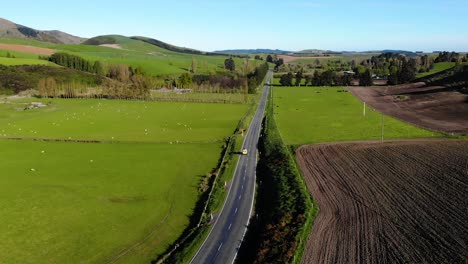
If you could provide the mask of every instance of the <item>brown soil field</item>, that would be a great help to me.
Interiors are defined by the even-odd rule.
[[[282,58],[284,62],[284,63],[288,63],[301,59],[314,59],[319,58],[317,59],[322,59],[326,58],[326,59],[330,58],[334,58],[334,56],[327,56],[329,57],[321,56],[312,56],[304,57],[298,56],[282,55],[278,55],[278,58]]]
[[[403,141],[318,144],[300,147],[296,154],[308,188],[319,207],[319,211],[307,243],[301,263],[468,263],[468,141],[456,140],[407,140]]]
[[[40,55],[51,55],[56,52],[54,51],[56,50],[46,48],[42,48],[38,47],[24,45],[8,44],[4,44],[0,43],[0,49],[7,50],[22,52]]]
[[[465,135],[468,135],[468,95],[463,94],[440,86],[426,87],[424,83],[414,83],[412,84],[369,88],[361,87],[350,88],[351,92],[362,101],[376,109],[386,114],[414,125],[435,131]]]

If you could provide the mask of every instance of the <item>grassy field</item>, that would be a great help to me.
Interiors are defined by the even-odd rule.
[[[190,142],[209,142],[220,141],[231,134],[239,119],[247,109],[247,104],[184,103],[131,101],[85,99],[27,99],[29,100],[12,101],[6,104],[0,104],[0,133],[2,137],[14,137],[91,140],[108,141],[126,141],[175,143]],[[52,103],[47,107],[40,109],[24,110],[30,101]]]
[[[119,263],[149,263],[151,258],[162,252],[169,243],[177,238],[188,223],[188,217],[191,213],[198,195],[197,186],[201,178],[213,169],[221,151],[220,144],[186,144],[180,145],[158,144],[91,144],[0,140],[0,167],[3,172],[0,177],[0,216],[0,257],[3,263],[107,263],[127,250],[133,249]]]
[[[53,63],[48,61],[30,58],[10,58],[0,57],[0,65],[14,66],[15,65],[40,65],[57,66],[57,65]]]
[[[439,62],[441,63],[436,63],[434,64],[434,68],[428,72],[420,73],[416,75],[416,78],[420,78],[428,76],[442,71],[446,70],[455,66],[455,63],[453,62]]]
[[[30,99],[0,101],[0,131],[3,137],[25,137],[24,141],[0,139],[0,157],[0,171],[9,173],[0,173],[0,227],[0,258],[2,263],[110,263],[148,263],[162,253],[182,232],[187,225],[199,194],[198,190],[201,179],[215,168],[222,149],[223,139],[231,135],[239,120],[247,109],[248,104],[178,103],[98,100],[94,99],[52,100],[42,100],[50,105],[41,109],[23,110]],[[29,138],[72,139],[102,140],[106,143],[49,142],[30,140]]]
[[[10,44],[27,45],[52,49],[78,55],[91,61],[99,60],[108,64],[126,64],[135,67],[141,67],[146,73],[155,75],[176,74],[187,72],[192,65],[192,59],[197,60],[197,73],[210,73],[224,70],[224,60],[228,57],[224,56],[214,56],[196,55],[174,52],[140,41],[121,36],[111,36],[116,39],[116,44],[120,45],[121,49],[117,49],[108,47],[87,45],[74,45],[54,44],[31,40],[8,38],[0,38],[0,43]],[[243,59],[238,58],[234,58],[238,71],[242,71]],[[262,61],[254,60],[249,60],[251,69],[260,64]]]
[[[4,50],[0,49],[0,57],[4,57],[6,58],[8,54],[12,55],[16,58],[23,59],[38,59],[38,55],[34,54],[28,53],[23,52],[15,51]]]
[[[244,103],[248,102],[252,99],[253,95],[252,94],[234,93],[204,93],[200,92],[186,93],[178,94],[180,93],[166,92],[152,92],[151,98],[155,100],[170,101],[184,101],[191,102],[189,101],[198,102],[208,102],[231,103]]]
[[[343,92],[343,88],[329,87],[318,88],[306,87],[274,87],[274,111],[278,126],[286,144],[291,145],[307,144],[311,143],[358,140],[379,140],[381,136],[381,114],[367,107],[365,116],[363,116],[363,104],[348,92]],[[398,120],[385,116],[384,121],[384,139],[430,137],[441,137],[441,134],[417,128]]]

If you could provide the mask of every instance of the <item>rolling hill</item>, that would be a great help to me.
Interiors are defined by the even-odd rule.
[[[214,51],[217,53],[237,54],[287,54],[292,53],[294,52],[281,50],[275,49],[233,49],[231,50],[226,50]]]
[[[0,18],[0,37],[33,39],[40,41],[49,42],[59,44],[77,44],[81,43],[86,39],[79,37],[63,32],[57,30],[45,31],[38,30],[18,24],[2,18]]]

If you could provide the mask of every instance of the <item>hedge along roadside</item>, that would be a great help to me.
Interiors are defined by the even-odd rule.
[[[284,142],[281,132],[276,125],[276,121],[274,117],[274,110],[273,89],[271,89],[271,101],[269,109],[267,114],[272,121],[272,127],[278,132],[279,138],[280,143],[287,153],[289,160],[289,165],[296,176],[295,179],[298,183],[299,191],[303,196],[306,200],[305,220],[303,226],[299,230],[296,236],[297,247],[293,258],[292,263],[295,264],[301,263],[303,253],[310,233],[312,229],[313,223],[319,211],[319,209],[309,192],[300,169],[294,155],[297,148],[291,147],[287,147]]]
[[[241,247],[237,263],[269,263],[273,262],[282,263],[300,263],[305,244],[318,208],[314,206],[291,152],[284,144],[273,116],[273,103],[271,98],[268,102],[267,111],[259,144],[260,154],[260,160],[257,169],[257,182],[258,190],[256,200],[256,210],[257,216],[251,222],[245,243]]]
[[[232,178],[237,162],[233,164],[234,157],[238,156],[236,152],[240,149],[243,140],[238,140],[241,135],[242,131],[252,119],[261,96],[263,87],[267,76],[266,74],[263,81],[259,87],[260,89],[255,97],[251,100],[249,108],[239,122],[232,135],[227,139],[223,149],[222,156],[218,165],[217,172],[211,177],[209,190],[201,195],[193,214],[191,218],[199,218],[196,225],[190,224],[179,239],[171,245],[165,253],[151,263],[188,263],[196,251],[203,242],[210,230],[211,214],[219,210],[226,195],[224,183]],[[203,210],[197,214],[197,207],[203,206]]]

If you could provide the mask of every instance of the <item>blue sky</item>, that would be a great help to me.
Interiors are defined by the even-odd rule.
[[[468,51],[468,0],[425,1],[415,0],[372,1],[366,0],[306,1],[302,0],[280,1],[273,0],[267,1],[244,0],[230,1],[201,0],[197,1],[181,0],[152,1],[136,0],[129,1],[85,0],[77,1],[38,0],[34,1],[6,1],[1,4],[0,17],[28,26],[39,29],[56,29],[84,37],[91,37],[104,34],[119,34],[129,36],[148,36],[176,45],[209,51],[221,49],[254,48],[269,48],[289,50],[318,49],[343,50],[358,50],[397,49],[430,51],[443,50]]]

